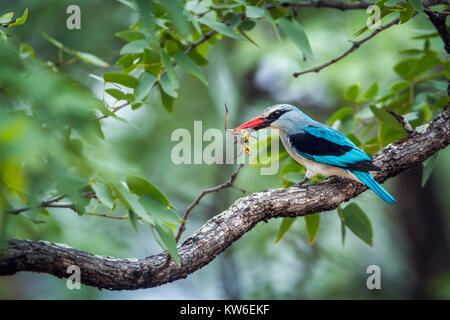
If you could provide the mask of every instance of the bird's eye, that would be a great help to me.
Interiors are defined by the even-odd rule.
[[[271,114],[270,117],[270,118],[274,119],[278,119],[280,117],[281,113],[279,110],[277,110]]]

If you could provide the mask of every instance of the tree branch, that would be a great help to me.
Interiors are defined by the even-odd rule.
[[[234,187],[234,183],[240,171],[244,164],[239,164],[235,172],[233,173],[228,181],[214,187],[203,190],[201,193],[187,209],[184,214],[183,221],[179,229],[178,233],[176,237],[176,242],[178,243],[180,239],[182,234],[185,230],[186,222],[189,216],[191,211],[197,206],[203,197],[207,194],[215,192],[228,188],[236,188],[245,194],[245,190]]]
[[[177,244],[178,244],[182,234],[185,230],[185,226],[188,218],[191,212],[199,203],[204,196],[210,193],[217,192],[224,189],[229,188],[235,188],[239,190],[245,194],[245,190],[235,187],[234,183],[240,171],[244,164],[239,164],[235,172],[233,173],[228,181],[219,185],[203,190],[200,194],[194,201],[186,210],[181,224],[175,239]],[[160,269],[166,268],[170,265],[171,259],[171,255],[167,254],[166,262],[162,265]]]
[[[229,246],[254,227],[258,222],[280,217],[293,217],[333,210],[341,203],[357,196],[367,188],[362,184],[342,178],[337,178],[303,188],[272,189],[255,193],[237,200],[225,211],[209,220],[198,230],[184,241],[178,248],[181,260],[180,268],[173,262],[165,269],[159,267],[165,263],[166,254],[162,253],[142,259],[118,259],[94,255],[71,248],[65,245],[55,244],[44,241],[9,240],[9,246],[5,248],[0,258],[0,275],[11,275],[19,271],[44,272],[63,278],[70,276],[66,271],[68,266],[75,265],[80,266],[82,283],[95,287],[116,290],[130,290],[153,287],[184,278],[206,265]],[[384,148],[373,157],[375,164],[382,169],[374,173],[374,177],[380,182],[397,175],[401,172],[422,162],[435,153],[444,148],[450,143],[450,107],[447,108],[426,127],[414,134]]]
[[[443,14],[443,13],[426,11],[425,12],[428,16],[431,22],[434,26],[438,32],[444,44],[444,48],[448,55],[449,53],[450,55],[450,35],[446,22],[447,15]],[[447,93],[449,97],[450,95],[450,80],[449,78],[447,88]],[[449,13],[449,8],[444,9],[444,13]]]
[[[300,72],[296,72],[292,75],[297,78],[299,76],[308,73],[314,72],[318,72],[327,67],[341,60],[361,46],[363,44],[369,40],[374,37],[379,33],[391,27],[399,22],[399,18],[396,18],[391,22],[387,24],[376,29],[373,33],[366,37],[358,41],[353,42],[351,48],[346,51],[341,55],[333,59],[328,62],[313,68]]]
[[[375,2],[371,2],[361,1],[357,3],[347,3],[336,1],[319,0],[321,1],[308,1],[296,3],[284,2],[279,4],[284,7],[299,8],[325,8],[336,9],[344,11],[349,10],[362,10],[366,9],[371,5],[375,5]],[[421,2],[423,2],[424,6],[434,6],[440,4],[448,4],[448,0],[426,0]],[[266,6],[267,9],[272,9],[276,7],[271,4]],[[404,3],[408,1],[402,1],[397,4]]]
[[[26,207],[15,209],[8,210],[7,213],[14,214],[16,215],[26,211],[38,208],[55,207],[74,208],[74,204],[56,204],[60,201],[66,198],[68,196],[66,195],[60,195],[55,197],[48,200],[46,200],[34,206]],[[96,196],[94,192],[86,192],[81,195],[82,196],[87,198],[91,198],[96,197]]]
[[[358,3],[347,3],[336,1],[319,1],[310,1],[297,3],[285,2],[279,4],[284,7],[303,8],[309,7],[312,8],[327,8],[338,9],[343,11],[348,10],[358,10],[365,9],[369,6],[373,4],[368,2],[362,1]],[[265,8],[270,9],[275,7],[274,5],[269,5]]]
[[[425,12],[428,16],[430,20],[438,32],[440,36],[444,43],[444,48],[446,52],[450,54],[450,34],[446,25],[446,20],[447,16],[446,15],[447,11],[446,9],[443,13],[437,12],[425,11]]]

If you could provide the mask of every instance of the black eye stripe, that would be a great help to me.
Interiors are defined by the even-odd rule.
[[[275,111],[270,114],[269,113],[268,119],[274,120],[278,119],[281,115],[289,111],[290,110],[277,110]]]

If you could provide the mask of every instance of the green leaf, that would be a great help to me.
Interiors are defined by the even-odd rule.
[[[282,238],[285,234],[290,228],[292,224],[295,220],[297,218],[285,217],[287,218],[283,218],[278,232],[276,242],[275,240],[276,245]]]
[[[118,100],[127,100],[127,95],[123,92],[120,90],[112,88],[108,89],[107,89],[104,91],[113,97]]]
[[[345,207],[342,211],[342,216],[346,226],[359,238],[369,245],[373,247],[373,233],[371,224],[369,219],[362,209],[355,203],[351,203]]]
[[[148,212],[154,217],[158,218],[166,223],[174,230],[176,230],[176,224],[180,222],[180,219],[177,213],[173,209],[169,208],[151,194],[144,194],[139,200],[146,210]]]
[[[170,81],[177,87],[179,86],[179,82],[173,66],[170,57],[161,50],[160,54],[162,62],[166,71]]]
[[[242,26],[241,26],[243,30],[248,31],[252,30],[255,27],[256,23],[254,21],[250,20],[245,20],[242,24]]]
[[[392,8],[385,8],[384,3],[387,1],[383,0],[380,0],[382,1],[378,1],[376,4],[380,9],[381,10],[380,15],[380,19],[384,18],[386,16],[392,12]],[[369,29],[367,25],[365,26],[354,34],[353,36],[356,37],[363,34],[364,33]],[[371,16],[376,14],[376,11],[372,11],[372,12]]]
[[[27,211],[23,212],[20,215],[24,217],[28,220],[34,224],[42,224],[47,222],[44,220],[40,220],[35,218],[32,212],[25,212]]]
[[[43,34],[44,38],[45,38],[51,43],[58,48],[71,55],[74,56],[87,63],[95,65],[102,67],[109,67],[109,64],[105,62],[96,56],[92,54],[78,51],[67,48],[60,42],[44,33]]]
[[[5,24],[11,21],[14,15],[14,12],[10,12],[5,14],[4,13],[1,17],[0,15],[0,24]]]
[[[342,246],[343,248],[345,244],[346,230],[345,222],[344,220],[343,213],[341,205],[339,205],[337,209],[339,220],[340,218],[341,224],[341,240]]]
[[[7,27],[9,28],[15,26],[21,25],[25,23],[27,19],[28,15],[28,7],[24,12],[22,16],[14,21],[14,22],[10,24],[9,23]],[[1,21],[1,16],[0,19]]]
[[[421,184],[422,188],[425,186],[430,177],[437,162],[438,154],[438,152],[437,152],[427,159],[422,163],[423,168],[422,173],[422,182]]]
[[[436,52],[427,51],[420,59],[414,58],[404,60],[400,62],[394,66],[394,70],[403,78],[408,80],[412,80],[419,75],[424,73],[434,68],[440,64],[440,60]]]
[[[132,41],[128,43],[121,49],[120,54],[123,55],[128,54],[143,53],[144,49],[150,49],[150,47],[148,41],[144,39],[140,40],[138,40]]]
[[[108,208],[112,210],[115,206],[112,192],[110,187],[105,184],[100,182],[97,182],[91,185],[91,186],[94,191],[96,196],[98,200],[100,200],[103,205]]]
[[[437,32],[430,32],[432,33],[428,33],[421,35],[412,37],[411,39],[416,39],[414,40],[421,39],[427,39],[439,37],[439,33]]]
[[[407,134],[405,130],[400,130],[396,128],[385,122],[381,122],[379,126],[379,131],[377,136],[378,140],[381,144],[381,146],[385,146],[392,143],[397,141],[405,137]]]
[[[137,195],[133,194],[121,184],[115,184],[111,186],[111,187],[117,197],[125,207],[134,212],[143,219],[150,223],[150,224],[154,224],[154,219],[146,211],[139,201]]]
[[[166,49],[167,54],[171,56],[178,50],[179,46],[177,42],[172,40],[167,40],[169,41],[165,41],[164,46],[165,51]]]
[[[73,208],[80,216],[83,214],[84,214],[86,206],[89,204],[90,200],[88,197],[86,197],[79,195],[75,196],[71,196],[69,197],[69,201],[73,204]]]
[[[135,211],[130,210],[128,213],[130,222],[133,228],[136,232],[139,232],[138,228],[137,219],[137,215],[133,212]]]
[[[126,182],[131,192],[135,193],[139,196],[146,194],[151,194],[161,202],[164,206],[174,208],[174,207],[163,193],[151,183],[147,180],[138,176],[130,175],[126,177]]]
[[[33,48],[30,46],[26,44],[22,43],[20,46],[19,50],[20,56],[22,59],[33,58],[35,57],[35,53]]]
[[[39,211],[40,213],[46,216],[50,216],[50,212],[45,208],[40,208]]]
[[[413,69],[410,71],[409,76],[412,77],[416,77],[419,75],[431,70],[439,65],[440,65],[441,61],[438,56],[437,52],[435,52],[427,51],[422,58],[419,59]]]
[[[423,0],[409,0],[409,1],[419,13],[423,11],[424,11],[424,7],[422,1]]]
[[[157,80],[157,78],[151,74],[147,72],[145,72],[139,82],[139,85],[135,88],[134,92],[137,100],[141,100],[145,98],[148,95],[155,84]]]
[[[179,267],[180,265],[180,258],[178,253],[177,246],[174,234],[172,229],[169,227],[157,221],[155,225],[155,228],[165,248],[164,248],[176,262]]]
[[[405,132],[404,128],[398,120],[392,115],[386,111],[387,110],[377,108],[375,105],[370,105],[370,108],[373,113],[380,121],[388,123],[391,126],[400,131]]]
[[[410,3],[406,2],[398,5],[406,9],[406,11],[400,11],[399,14],[400,22],[401,24],[405,23],[410,20],[413,15],[415,11],[413,5]],[[419,0],[420,2],[422,1],[420,0]]]
[[[145,35],[142,33],[138,31],[131,30],[127,30],[125,31],[117,32],[115,35],[120,38],[129,42],[133,42],[132,41],[145,39]]]
[[[264,8],[253,6],[246,5],[246,16],[249,18],[261,18],[265,16]]]
[[[317,233],[319,229],[320,221],[320,215],[321,214],[317,213],[316,214],[312,214],[306,215],[304,216],[306,224],[307,234],[308,232],[309,243],[312,244],[314,243]]]
[[[445,106],[449,105],[450,99],[448,96],[443,96],[437,100],[434,107],[440,109],[444,108]]]
[[[197,65],[192,59],[183,52],[181,51],[177,51],[174,56],[175,61],[177,61],[179,65],[189,73],[197,78],[201,81],[206,85],[208,85],[208,83],[205,77],[198,66]]]
[[[174,26],[176,31],[182,36],[185,37],[189,36],[191,30],[190,25],[187,21],[184,14],[184,7],[185,3],[179,0],[165,0],[160,2],[166,7],[166,11],[169,16],[170,20]]]
[[[352,133],[348,133],[350,134],[346,134],[346,135],[355,145],[359,147],[361,145],[361,141]]]
[[[132,88],[136,88],[139,84],[139,80],[130,75],[118,73],[106,73],[102,75],[105,82],[117,83],[126,87]]]
[[[362,99],[369,99],[367,100],[373,99],[378,92],[378,89],[379,87],[377,82],[374,82],[371,87],[363,94]]]
[[[326,124],[329,126],[333,124],[335,122],[343,119],[353,115],[353,109],[350,107],[345,107],[338,110],[327,120]]]
[[[120,65],[124,68],[127,68],[133,65],[133,56],[131,53],[120,58],[120,59],[115,63]]]
[[[271,26],[278,40],[281,41],[281,38],[274,20],[269,11],[265,8],[264,9],[265,17],[267,21]]]
[[[232,17],[229,23],[228,22],[229,27],[233,29],[234,31],[242,19],[240,15],[238,14],[232,14]]]
[[[345,99],[350,100],[348,101],[356,102],[358,99],[359,94],[361,87],[359,83],[356,83],[348,88],[345,93]]]
[[[5,44],[7,42],[8,34],[7,34],[1,30],[0,31],[0,35],[2,39],[2,40]]]
[[[133,103],[131,107],[133,111],[134,110],[135,110],[141,107],[143,104],[142,102],[136,102],[138,103]]]
[[[313,59],[313,54],[306,34],[302,26],[296,20],[292,20],[284,17],[278,20],[279,25],[283,31],[287,36],[300,50],[308,59]]]
[[[137,11],[139,10],[137,9],[139,9],[137,4],[133,1],[129,0],[118,0],[118,1],[132,9],[132,10]]]
[[[256,46],[256,47],[260,48],[258,44],[246,34],[243,28],[244,27],[239,27],[238,29],[240,33],[243,36],[250,42]]]
[[[64,49],[64,47],[62,43],[51,37],[48,34],[44,33],[43,34],[44,38],[46,39],[56,47],[60,49]]]
[[[445,62],[444,65],[444,71],[445,75],[449,80],[450,78],[450,60],[449,60]]]
[[[401,91],[405,89],[409,88],[410,84],[410,82],[408,81],[397,81],[390,86],[389,90],[392,91],[396,92]]]
[[[402,50],[398,52],[399,54],[412,55],[423,54],[424,51],[423,50],[415,49],[404,49],[406,50]]]
[[[166,94],[172,97],[173,98],[177,98],[178,96],[178,94],[176,90],[178,89],[178,86],[172,83],[168,77],[169,76],[163,76],[160,80],[159,82],[160,86]]]
[[[205,16],[198,20],[203,24],[216,31],[223,35],[236,39],[241,40],[246,40],[242,36],[236,33],[233,29],[222,23],[213,20],[208,17]]]
[[[161,101],[165,109],[170,113],[172,113],[173,109],[174,99],[175,98],[165,93],[163,88],[160,84],[159,88],[160,88]]]
[[[96,56],[89,53],[82,52],[78,52],[78,51],[74,54],[78,57],[83,61],[87,63],[102,67],[109,67],[110,65],[101,59]]]

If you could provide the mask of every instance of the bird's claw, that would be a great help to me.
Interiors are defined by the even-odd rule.
[[[304,179],[292,186],[295,187],[299,188],[302,187],[306,187],[304,188],[308,189],[308,186],[302,186],[306,183],[311,179],[305,177]]]

